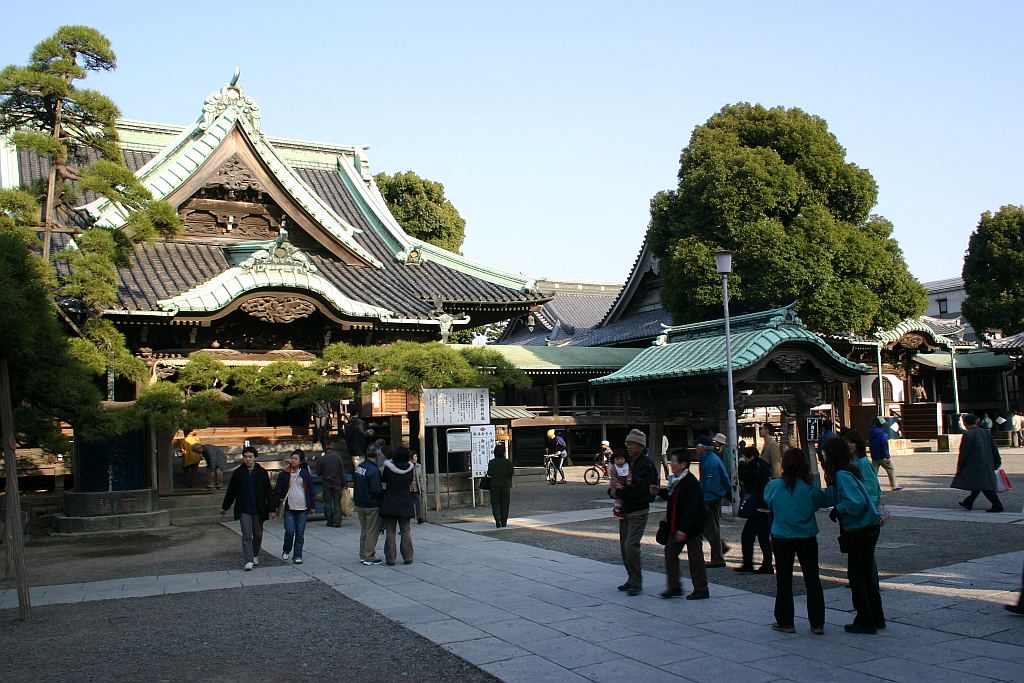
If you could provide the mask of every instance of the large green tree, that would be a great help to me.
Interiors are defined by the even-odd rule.
[[[877,326],[890,327],[906,317],[923,313],[926,303],[925,289],[910,274],[888,220],[870,213],[877,200],[877,185],[869,172],[847,161],[845,151],[822,119],[795,108],[771,108],[743,103],[727,106],[695,130],[682,154],[677,189],[658,193],[651,201],[651,246],[662,261],[662,302],[678,323],[721,317],[721,280],[715,269],[714,252],[725,249],[735,251],[730,286],[731,310],[735,314],[767,309],[799,301],[799,313],[808,326],[819,331],[867,331]]]
[[[962,313],[977,331],[1000,330],[1005,334],[1014,334],[1024,331],[1024,206],[1006,205],[994,214],[986,211],[982,214],[976,230],[971,235],[964,261],[962,275],[967,296],[962,306]]]
[[[420,177],[411,171],[392,174],[380,173],[374,176],[377,185],[394,217],[408,234],[416,238],[459,254],[463,242],[466,223],[452,203],[445,197],[443,184]]]

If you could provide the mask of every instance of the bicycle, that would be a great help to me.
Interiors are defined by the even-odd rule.
[[[589,485],[597,485],[601,479],[609,480],[607,464],[601,463],[596,463],[586,470],[583,475],[585,483]]]
[[[555,485],[557,482],[557,473],[553,464],[553,458],[557,456],[549,455],[544,455],[545,479],[549,485]]]

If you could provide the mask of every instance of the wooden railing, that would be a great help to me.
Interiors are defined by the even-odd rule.
[[[643,417],[644,413],[639,407],[623,406],[560,406],[556,408],[549,405],[542,406],[526,406],[525,409],[538,416],[547,417],[569,417],[576,416],[621,418],[626,419]]]

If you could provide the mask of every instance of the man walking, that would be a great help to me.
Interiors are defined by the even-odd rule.
[[[366,423],[359,416],[358,411],[354,411],[351,415],[344,429],[344,436],[350,456],[353,458],[353,463],[357,459],[365,456],[367,451],[367,440],[368,436]]]
[[[707,568],[722,568],[726,566],[724,555],[731,548],[721,540],[720,522],[722,502],[731,493],[732,483],[721,460],[713,450],[713,443],[711,439],[703,435],[697,438],[695,445],[695,452],[700,468],[700,484],[706,509],[705,536],[711,547],[711,562],[707,564]]]
[[[344,466],[340,455],[334,448],[334,440],[328,438],[324,440],[328,448],[316,463],[316,472],[322,478],[325,517],[328,527],[342,527],[341,501],[342,490],[345,485],[344,476]]]
[[[995,470],[1001,466],[1001,457],[990,431],[979,426],[977,417],[972,414],[967,414],[962,417],[967,430],[961,439],[956,474],[950,487],[970,491],[966,498],[958,503],[963,509],[970,510],[979,493],[983,493],[991,504],[990,512],[1003,512],[1004,508],[996,492]]]
[[[664,553],[666,567],[667,589],[659,596],[668,599],[682,596],[679,555],[684,546],[687,552],[693,592],[686,596],[688,600],[708,599],[709,593],[703,550],[703,535],[706,513],[700,484],[689,471],[690,455],[683,449],[675,449],[670,456],[669,466],[674,478],[669,488],[651,489],[668,502],[666,518],[668,535]]]
[[[364,460],[354,469],[354,490],[353,501],[361,529],[359,555],[363,565],[379,565],[382,561],[376,557],[376,548],[381,528],[380,507],[383,495],[380,472],[377,465],[377,452],[375,448],[372,453],[367,453]]]
[[[1024,447],[1024,415],[1022,415],[1020,410],[1015,410],[1012,416],[1011,421],[1012,432],[1011,445],[1017,447]]]
[[[877,416],[868,432],[868,436],[873,468],[877,476],[880,467],[886,470],[889,479],[891,490],[896,491],[902,490],[903,486],[897,484],[895,471],[891,461],[888,443],[889,439],[886,419],[882,416]]]
[[[234,519],[240,521],[245,571],[251,571],[259,562],[263,531],[263,522],[276,517],[273,507],[273,493],[267,471],[255,462],[257,455],[256,448],[247,445],[242,452],[243,465],[235,469],[229,482],[219,515],[224,515],[227,509],[233,505]]]
[[[641,554],[641,542],[646,526],[649,514],[649,504],[653,499],[651,488],[659,483],[658,470],[648,456],[646,433],[634,428],[627,436],[625,444],[629,461],[631,482],[616,491],[618,498],[622,500],[621,511],[624,515],[619,521],[620,552],[623,564],[627,572],[627,581],[617,588],[633,596],[641,594],[643,581]]]

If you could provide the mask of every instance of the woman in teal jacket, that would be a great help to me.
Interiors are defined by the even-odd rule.
[[[823,591],[819,576],[817,535],[818,529],[815,512],[826,504],[825,498],[811,474],[807,457],[800,449],[791,448],[782,456],[782,477],[769,482],[764,492],[764,498],[773,515],[771,531],[775,562],[776,583],[775,622],[771,628],[787,633],[794,633],[793,573],[794,559],[798,557],[807,593],[807,612],[812,632],[821,636],[824,631],[825,612]]]
[[[856,611],[854,622],[843,627],[849,633],[874,634],[880,628],[885,628],[885,619],[882,607],[878,579],[874,569],[875,561],[874,555],[879,533],[880,514],[857,469],[852,463],[849,443],[844,438],[836,438],[825,444],[825,476],[829,488],[824,491],[827,499],[834,506],[830,517],[840,524],[841,549],[848,554],[848,577],[853,605]]]

